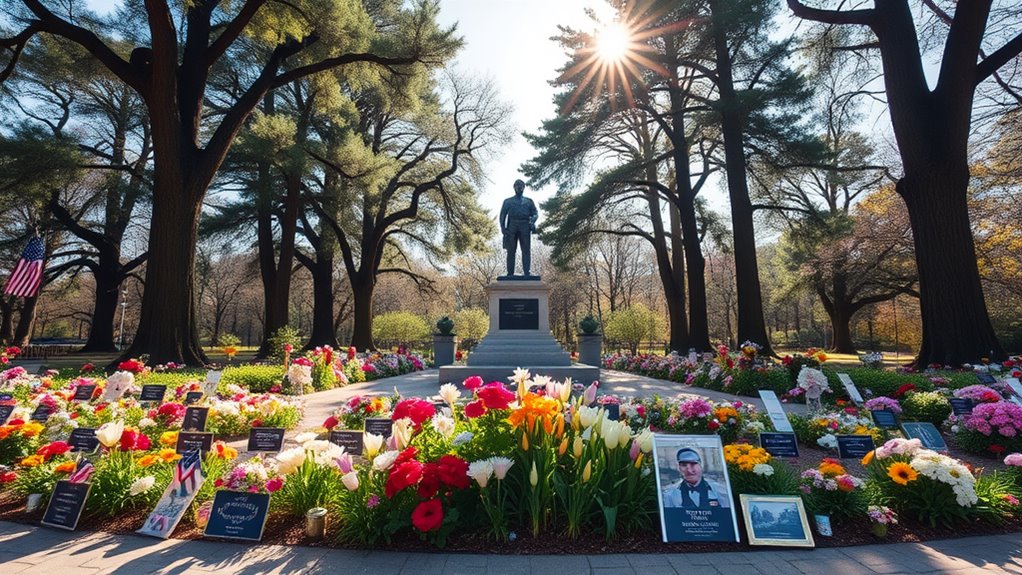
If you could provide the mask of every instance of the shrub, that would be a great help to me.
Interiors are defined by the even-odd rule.
[[[903,402],[903,418],[911,420],[930,422],[938,426],[942,424],[952,412],[950,404],[947,398],[938,392],[930,391],[909,393]]]
[[[283,362],[285,354],[285,346],[290,345],[292,350],[300,348],[302,344],[302,338],[298,330],[289,326],[284,326],[275,331],[269,339],[269,345],[271,356],[282,362]]]
[[[818,467],[804,471],[801,475],[801,490],[808,509],[811,513],[831,516],[835,520],[847,519],[865,514],[867,505],[863,487],[864,481],[849,474],[838,461],[825,457]]]
[[[628,308],[614,312],[606,319],[604,326],[604,334],[607,339],[624,344],[635,354],[641,342],[645,340],[655,338],[660,331],[661,318],[642,304],[637,304]]]
[[[466,308],[457,311],[451,316],[455,323],[455,332],[459,337],[459,347],[466,350],[471,350],[488,332],[490,320],[487,312],[479,308]]]
[[[772,458],[764,449],[747,444],[724,445],[724,454],[733,493],[737,496],[742,493],[755,494],[798,495],[798,478],[790,465]]]
[[[232,346],[236,347],[236,346],[240,345],[241,341],[239,337],[233,334],[229,333],[222,333],[219,337],[219,345],[225,347]]]
[[[1007,452],[1017,452],[1022,450],[1022,407],[1005,401],[993,403],[985,403],[975,406],[971,414],[963,417],[958,425],[953,426],[959,443],[963,449],[976,453],[986,453],[998,455]]]
[[[245,388],[254,393],[264,393],[281,384],[285,371],[282,365],[242,365],[230,367],[224,370],[220,383],[221,387],[232,384]]]
[[[410,344],[423,341],[430,336],[430,327],[423,318],[411,312],[405,311],[397,311],[384,313],[373,318],[372,331],[374,340],[391,344]],[[456,319],[456,330],[458,326]]]
[[[779,368],[755,368],[739,370],[733,375],[730,385],[724,385],[723,390],[739,395],[758,397],[758,391],[762,389],[773,390],[779,395],[783,394],[789,390],[791,385],[787,371]]]

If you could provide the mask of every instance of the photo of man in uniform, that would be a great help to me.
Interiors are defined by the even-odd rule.
[[[687,447],[679,449],[676,453],[678,471],[682,474],[682,480],[676,487],[670,488],[663,494],[664,507],[678,507],[692,509],[706,509],[721,506],[720,488],[703,476],[702,459],[696,450]]]
[[[662,541],[738,541],[737,518],[732,504],[722,442],[717,435],[675,435],[654,433],[654,456],[656,460],[657,482],[661,512]]]

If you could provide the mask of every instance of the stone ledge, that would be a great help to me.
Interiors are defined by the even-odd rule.
[[[439,384],[452,383],[459,384],[466,378],[476,375],[482,377],[485,382],[494,381],[509,382],[516,366],[463,366],[453,365],[439,367]],[[600,379],[600,367],[579,364],[569,366],[527,366],[533,376],[544,375],[559,381],[569,377],[574,381],[580,383],[587,384]]]

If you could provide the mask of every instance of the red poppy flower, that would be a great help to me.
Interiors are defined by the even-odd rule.
[[[36,453],[38,455],[42,455],[45,461],[55,456],[62,455],[70,451],[70,445],[64,441],[56,441],[39,448]]]
[[[458,489],[465,489],[469,487],[470,481],[468,474],[469,465],[467,461],[457,456],[448,454],[441,457],[438,462],[439,466],[438,470],[441,481],[448,486]]]
[[[392,419],[395,421],[406,417],[411,419],[417,431],[424,421],[433,417],[436,412],[435,406],[430,402],[420,399],[407,399],[399,402],[395,407],[392,414]]]
[[[392,467],[385,485],[385,496],[389,499],[402,490],[419,482],[423,474],[423,463],[413,460],[397,464]]]
[[[479,388],[483,386],[483,379],[479,376],[471,376],[463,381],[463,385],[470,391],[474,391]]]
[[[413,460],[417,456],[418,452],[414,446],[410,446],[403,450],[398,456],[395,460],[394,464],[396,465],[404,462]]]
[[[507,409],[509,405],[515,398],[515,394],[506,389],[502,383],[498,382],[493,382],[481,388],[476,393],[477,397],[481,400],[487,409]]]
[[[338,425],[339,421],[335,416],[330,416],[323,422],[323,427],[327,429],[327,430],[331,430]]]
[[[439,464],[435,463],[429,463],[424,466],[422,477],[419,483],[417,491],[420,498],[425,499],[430,499],[436,496],[441,486],[441,480],[439,468]]]
[[[474,418],[482,416],[486,412],[486,408],[481,400],[477,400],[469,403],[465,406],[464,410],[464,414],[469,418]]]
[[[436,499],[420,502],[413,512],[411,518],[414,527],[422,532],[427,532],[434,531],[440,528],[443,522],[443,508],[441,502]]]

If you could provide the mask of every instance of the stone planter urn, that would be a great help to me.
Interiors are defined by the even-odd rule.
[[[453,333],[454,323],[449,317],[445,316],[436,323],[437,332],[433,337],[433,349],[434,361],[437,367],[453,364],[455,360],[456,342],[456,335]]]
[[[599,322],[589,314],[580,322],[579,327],[582,332],[578,334],[579,348],[579,363],[598,367],[601,365],[602,353],[602,335],[599,331]]]

